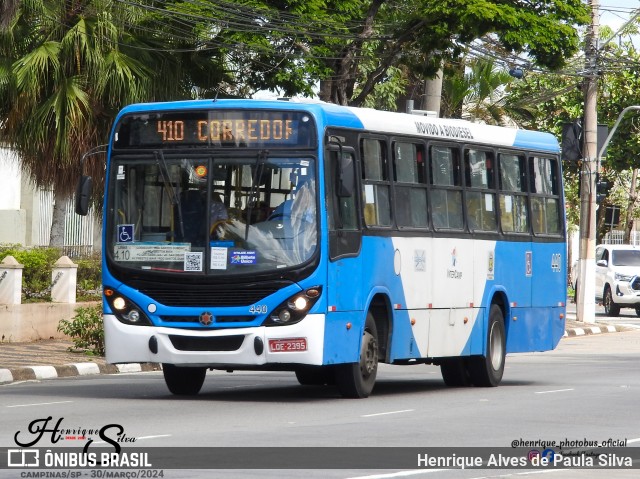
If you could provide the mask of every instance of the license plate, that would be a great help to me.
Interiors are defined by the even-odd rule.
[[[269,339],[269,348],[270,352],[298,352],[307,350],[307,342],[306,338],[289,338],[285,339]]]

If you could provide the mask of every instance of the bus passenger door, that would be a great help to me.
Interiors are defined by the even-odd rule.
[[[330,142],[325,154],[326,162],[326,196],[329,249],[328,276],[328,305],[335,311],[353,311],[362,310],[362,294],[357,294],[358,284],[361,278],[361,261],[359,256],[361,247],[362,237],[357,211],[358,198],[356,187],[356,173],[355,154],[354,149],[340,145],[335,145]]]

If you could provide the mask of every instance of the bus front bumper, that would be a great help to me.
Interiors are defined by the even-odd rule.
[[[106,359],[108,363],[131,363],[140,362],[163,363],[186,366],[199,366],[231,368],[235,366],[252,367],[259,367],[271,364],[290,364],[323,365],[323,357],[325,316],[321,314],[310,314],[298,323],[286,326],[243,328],[232,328],[217,330],[189,330],[174,328],[147,326],[134,326],[121,323],[113,314],[104,314],[104,323]]]

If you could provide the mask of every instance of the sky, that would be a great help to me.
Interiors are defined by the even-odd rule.
[[[622,26],[628,21],[633,10],[640,8],[640,0],[600,0],[600,12],[601,10],[600,24],[610,26],[615,31]]]

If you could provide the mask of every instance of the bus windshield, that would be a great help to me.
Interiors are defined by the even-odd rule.
[[[201,275],[251,274],[296,266],[310,259],[317,246],[316,167],[314,158],[289,155],[271,155],[265,150],[244,156],[176,154],[157,150],[145,155],[120,155],[112,157],[111,184],[107,250],[110,260],[122,267],[142,270]]]

